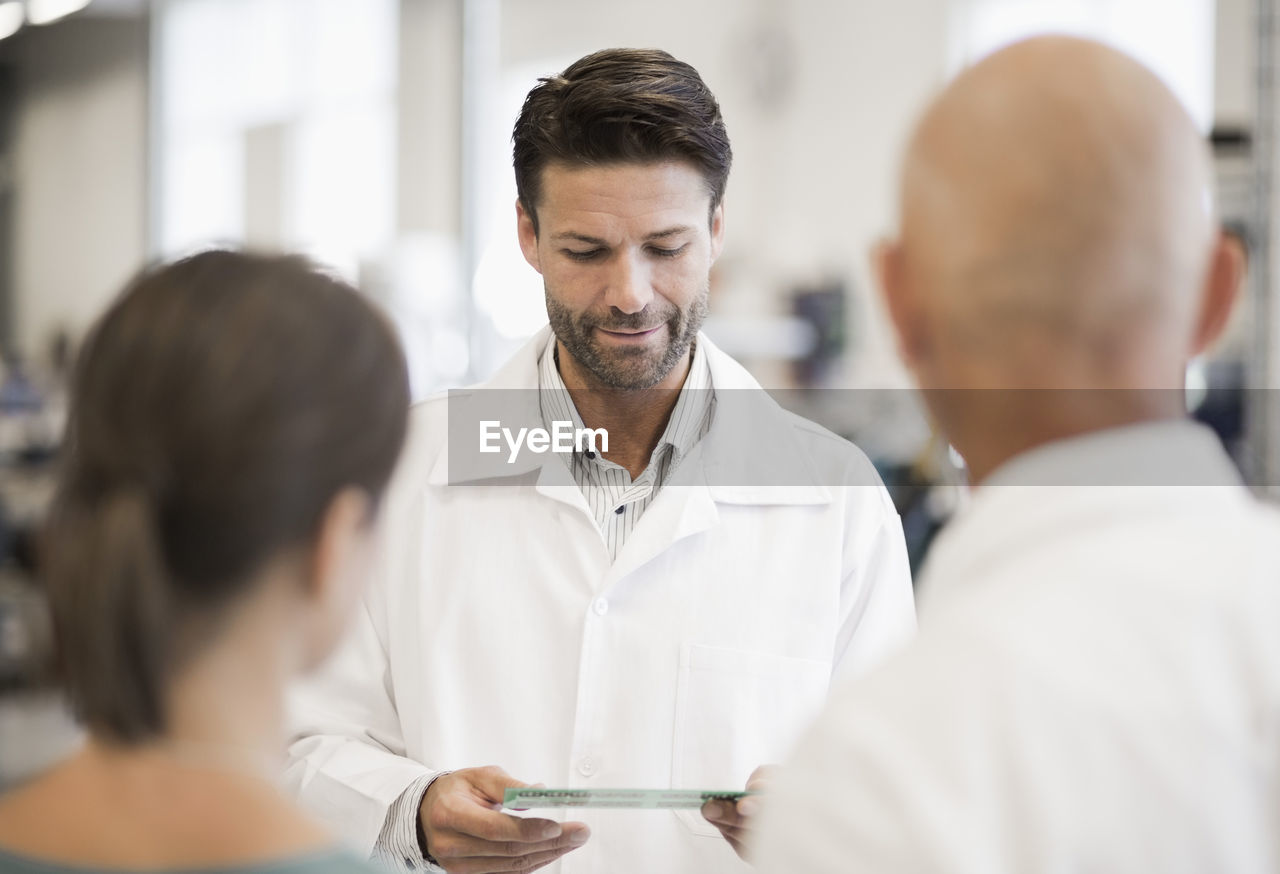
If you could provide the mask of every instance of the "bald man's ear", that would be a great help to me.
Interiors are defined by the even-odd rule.
[[[919,363],[923,346],[923,329],[916,304],[912,298],[905,277],[901,243],[891,240],[883,240],[876,244],[871,253],[873,269],[886,309],[893,324],[898,343],[899,354],[908,368],[915,371]]]
[[[1228,323],[1244,275],[1247,258],[1243,242],[1234,234],[1219,232],[1214,248],[1203,292],[1200,313],[1195,328],[1191,353],[1193,357],[1202,354],[1218,339]]]

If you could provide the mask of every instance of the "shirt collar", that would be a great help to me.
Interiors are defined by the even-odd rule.
[[[1114,531],[1167,514],[1225,512],[1251,499],[1241,477],[1213,431],[1188,419],[1176,419],[1103,430],[1049,443],[1023,453],[1004,463],[974,490],[970,502],[947,525],[933,545],[918,580],[922,617],[963,594],[976,579],[991,577],[992,570],[1025,551],[1042,548],[1058,539],[1106,529]]]
[[[1136,486],[1241,485],[1241,477],[1212,430],[1189,419],[1170,419],[1106,429],[1048,443],[1022,453],[999,466],[975,491],[979,495],[993,488],[1004,486]]]
[[[710,366],[702,343],[694,341],[689,371],[664,429],[651,456],[651,461],[666,451],[673,453],[672,466],[677,465],[701,439],[714,412],[715,403]],[[585,427],[559,372],[556,359],[556,335],[551,333],[539,356],[538,367],[539,402],[544,426],[549,428],[553,421],[573,421],[575,429]]]

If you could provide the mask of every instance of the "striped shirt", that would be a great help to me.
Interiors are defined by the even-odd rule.
[[[710,369],[705,352],[694,343],[689,371],[666,426],[643,472],[633,480],[628,470],[586,447],[564,456],[574,480],[582,492],[613,560],[617,557],[628,536],[671,474],[710,428],[715,408]],[[584,425],[558,370],[556,339],[553,333],[539,360],[539,403],[544,426],[550,432],[555,421],[573,421],[575,431]]]

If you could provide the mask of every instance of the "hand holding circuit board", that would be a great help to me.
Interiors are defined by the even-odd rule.
[[[507,789],[504,794],[503,807],[517,810],[559,807],[611,809],[698,809],[711,800],[732,803],[755,793],[739,790],[639,789],[594,789],[525,787]]]

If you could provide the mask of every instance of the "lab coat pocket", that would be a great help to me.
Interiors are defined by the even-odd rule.
[[[760,765],[778,763],[786,756],[804,728],[820,711],[829,685],[831,666],[825,661],[695,644],[682,648],[676,693],[672,764],[672,788],[731,790],[743,788],[751,773]],[[692,832],[718,838],[719,832],[694,809],[674,812]]]

